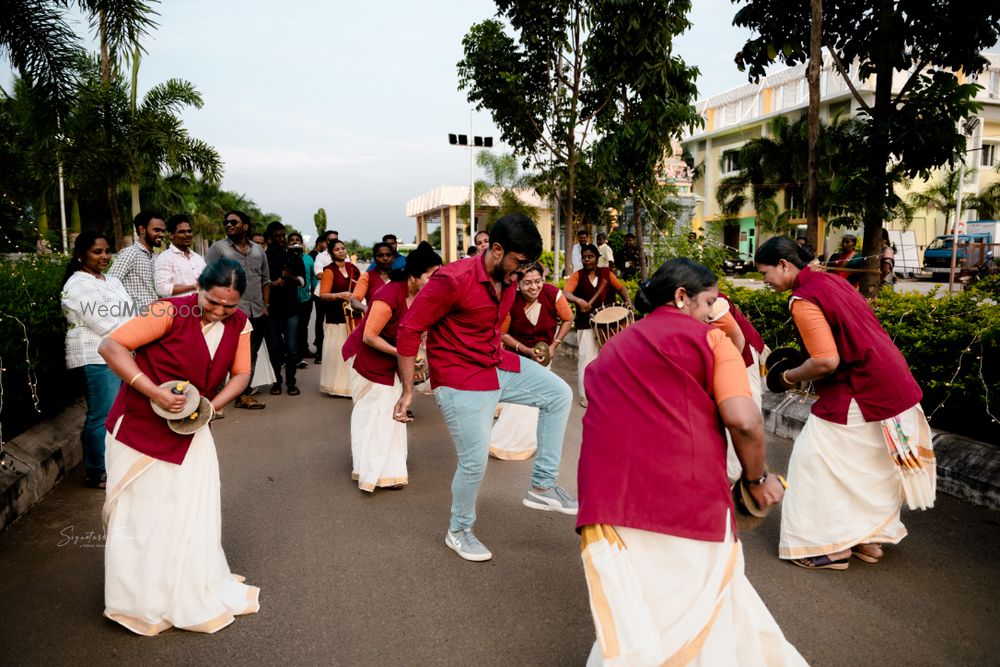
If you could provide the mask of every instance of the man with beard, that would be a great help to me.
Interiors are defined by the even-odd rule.
[[[267,331],[268,310],[267,305],[270,298],[270,274],[264,249],[259,245],[252,242],[247,236],[251,226],[250,217],[241,211],[231,210],[223,217],[227,238],[214,243],[206,253],[205,260],[208,265],[221,257],[232,259],[242,266],[247,278],[247,285],[240,298],[239,307],[247,316],[252,326],[251,339],[251,378],[256,364],[258,351]],[[248,385],[244,394],[235,403],[235,407],[255,410],[264,408],[265,404],[257,401],[250,395],[251,389]]]
[[[296,385],[296,370],[299,359],[298,340],[299,315],[298,289],[305,285],[305,269],[301,256],[288,251],[286,232],[283,223],[275,221],[270,223],[264,232],[268,245],[266,254],[270,280],[268,311],[267,347],[275,377],[275,381],[270,390],[271,395],[280,395],[282,391],[282,368],[284,364],[287,393],[292,396],[299,395],[300,391]]]
[[[527,507],[576,515],[577,501],[556,484],[572,393],[564,381],[532,360],[522,358],[501,348],[501,325],[509,314],[517,289],[518,274],[538,259],[543,245],[535,224],[527,216],[516,214],[502,217],[491,230],[489,250],[472,260],[455,262],[437,271],[417,295],[400,325],[396,339],[402,394],[394,410],[394,419],[401,422],[412,421],[406,414],[412,400],[415,359],[423,332],[427,332],[427,361],[435,397],[457,449],[458,465],[452,484],[451,522],[444,543],[468,561],[489,561],[493,554],[472,534],[478,489],[487,465],[490,435],[495,409],[500,401],[539,408],[536,458],[532,470],[530,485],[522,502]]]
[[[154,248],[160,247],[166,228],[165,222],[160,214],[152,211],[141,211],[134,219],[135,241],[132,245],[119,251],[107,275],[119,279],[133,300],[134,305],[138,310],[157,300],[154,281],[155,265]]]

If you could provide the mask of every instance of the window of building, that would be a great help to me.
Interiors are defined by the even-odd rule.
[[[731,102],[726,105],[723,114],[724,118],[722,122],[726,127],[737,124],[740,120],[740,106],[739,102]]]
[[[989,72],[988,91],[988,96],[992,99],[996,99],[1000,98],[1000,70],[994,70]]]
[[[723,176],[731,175],[739,171],[741,169],[738,158],[739,154],[738,148],[724,151],[721,157],[721,171]]]
[[[993,167],[997,165],[998,149],[998,144],[983,143],[981,150],[981,166],[986,167]]]

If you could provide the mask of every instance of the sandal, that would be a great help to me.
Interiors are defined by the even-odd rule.
[[[273,396],[282,395],[282,387],[280,383],[274,383],[271,387],[269,393]]]
[[[793,564],[806,569],[821,569],[844,570],[848,569],[850,559],[846,558],[837,560],[831,560],[826,554],[821,556],[801,558],[790,560]]]
[[[290,396],[296,396],[300,394],[301,393],[297,386],[293,385],[287,387],[287,394]]]
[[[880,561],[884,554],[880,545],[872,543],[870,544],[859,544],[852,547],[851,551],[852,555],[869,564],[875,564]],[[868,547],[868,550],[861,547]]]

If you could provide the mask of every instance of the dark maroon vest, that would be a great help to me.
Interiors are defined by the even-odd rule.
[[[704,541],[723,541],[726,529],[726,513],[733,510],[726,469],[726,442],[719,412],[712,397],[714,356],[706,340],[711,328],[670,306],[662,306],[635,324],[611,338],[585,372],[585,388],[589,406],[583,417],[583,438],[578,469],[579,512],[576,527],[598,523],[612,524]]]
[[[841,363],[834,373],[814,383],[819,398],[812,408],[812,413],[825,420],[845,425],[851,399],[856,400],[866,421],[872,422],[893,417],[919,403],[922,394],[903,356],[882,327],[868,303],[848,282],[828,273],[818,273],[805,266],[798,274],[792,288],[792,295],[818,305],[832,329]]]
[[[610,283],[611,271],[609,267],[597,267],[598,287],[592,285],[585,270],[578,271],[578,283],[572,294],[588,302],[594,296],[602,280],[607,281],[603,297],[594,302],[594,306],[615,304],[617,293]],[[584,313],[578,307],[574,325],[577,330],[591,328],[590,317],[594,310]]]
[[[344,263],[348,276],[344,278],[334,261],[325,267],[323,271],[332,271],[333,278],[330,292],[352,292],[360,275],[360,270],[350,262]],[[338,300],[325,302],[325,323],[342,324],[347,323],[344,314],[343,302]]]
[[[397,358],[382,352],[364,343],[362,338],[358,336],[353,369],[371,382],[392,386],[398,366]],[[392,316],[379,335],[394,347],[400,321],[407,311],[408,282],[404,280],[385,284],[372,298],[386,303],[392,311]],[[363,335],[363,324],[350,334],[352,338],[361,331]],[[345,343],[345,356],[347,352]],[[367,316],[363,322],[367,321]]]
[[[530,348],[540,342],[548,344],[552,343],[559,325],[559,321],[556,310],[556,299],[560,290],[554,285],[545,283],[539,295],[538,301],[541,305],[537,324],[532,324],[525,313],[526,300],[519,290],[515,298],[510,315],[511,321],[508,333],[527,347],[525,357],[530,353]]]
[[[161,338],[136,350],[134,358],[141,371],[157,385],[170,380],[188,380],[205,396],[210,399],[216,395],[223,385],[234,360],[240,336],[246,324],[246,315],[239,309],[223,321],[224,331],[215,355],[211,357],[201,329],[201,317],[197,309],[198,295],[191,295],[163,300],[174,305],[175,313],[170,330]],[[125,415],[116,436],[117,440],[142,453],[169,463],[182,464],[194,435],[181,435],[170,430],[165,419],[153,412],[148,398],[126,383],[122,386],[105,422],[108,431],[112,432],[119,417]]]
[[[730,312],[744,336],[746,343],[742,351],[742,356],[746,367],[749,368],[753,363],[753,358],[750,349],[751,347],[760,354],[765,350],[765,343],[762,337],[752,324],[742,313],[736,304],[727,296],[720,291],[718,295],[730,303]]]
[[[371,301],[380,288],[389,282],[382,279],[382,273],[376,269],[368,270],[368,282],[367,291],[365,297],[366,301],[370,304]]]

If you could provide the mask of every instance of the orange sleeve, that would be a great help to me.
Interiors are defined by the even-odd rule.
[[[725,333],[726,335],[731,337],[733,333],[740,331],[739,326],[732,314],[727,312],[724,316],[710,323],[710,325],[719,329]]]
[[[752,398],[745,365],[742,357],[730,340],[721,329],[715,328],[708,332],[707,341],[713,353],[714,359],[713,388],[713,396],[717,405],[727,399],[735,397],[743,397]]]
[[[242,374],[250,374],[252,369],[251,364],[251,336],[252,326],[248,320],[247,325],[241,334],[238,343],[234,359],[230,369],[230,374],[234,376]]]
[[[813,303],[798,298],[792,300],[791,309],[792,317],[810,357],[817,358],[829,358],[839,356],[832,330],[821,309]]]
[[[157,340],[164,336],[171,328],[173,316],[169,303],[163,301],[156,301],[151,304],[145,313],[132,318],[117,328],[108,336],[128,349],[133,351]]]
[[[501,326],[501,333],[504,334],[508,333],[511,323],[512,319],[509,314],[504,321]]]
[[[563,323],[574,319],[573,314],[568,301],[562,293],[560,293],[557,298],[555,304],[557,316]]]
[[[609,281],[612,288],[617,291],[623,289],[623,284],[617,277],[613,272],[609,272]]]
[[[353,298],[360,302],[366,298],[369,281],[369,272],[365,271],[357,281],[356,286],[352,294]]]
[[[372,302],[369,309],[364,332],[364,336],[372,338],[380,336],[381,332],[392,317],[392,310],[386,302],[379,300]]]
[[[320,287],[320,294],[328,293],[332,292],[333,282],[334,278],[333,271],[325,268],[321,276]]]
[[[572,294],[578,286],[579,282],[579,272],[574,272],[567,280],[563,289],[564,292]]]

